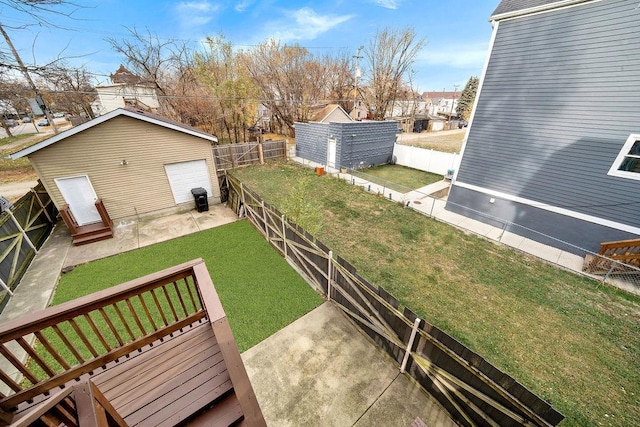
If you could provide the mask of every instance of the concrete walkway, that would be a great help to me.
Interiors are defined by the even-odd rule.
[[[452,426],[456,425],[436,401],[399,372],[397,364],[376,345],[361,333],[333,304],[327,302],[262,342],[243,353],[242,357],[268,426],[399,426],[407,427],[418,416],[430,426]]]

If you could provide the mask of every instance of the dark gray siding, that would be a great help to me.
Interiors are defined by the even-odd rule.
[[[330,133],[335,135],[338,139],[338,148],[337,157],[341,166],[352,168],[357,168],[388,163],[392,159],[394,143],[395,143],[398,125],[396,121],[361,121],[363,122],[340,123],[330,123]]]
[[[506,230],[556,248],[582,256],[586,253],[579,248],[597,252],[602,242],[638,238],[634,234],[566,216],[534,207],[506,200],[496,199],[492,205],[487,195],[464,188],[452,186],[446,209],[467,216],[500,228],[504,227],[505,223],[495,218],[511,218],[516,225],[508,225]],[[513,212],[517,212],[517,216],[513,218]]]
[[[329,135],[329,125],[322,123],[295,123],[296,151],[296,155],[305,159],[322,164],[325,164],[327,160],[327,142]]]
[[[462,182],[640,228],[640,181],[608,176],[608,171],[629,135],[640,131],[640,28],[637,24],[640,13],[637,0],[604,0],[561,10],[500,22],[493,49],[457,179]],[[523,213],[516,208],[506,220],[517,222]],[[451,201],[462,204],[453,191]]]
[[[336,139],[336,167],[344,166],[351,168],[355,168],[388,163],[392,158],[398,123],[394,121],[377,122],[373,121],[364,121],[362,122],[336,123],[296,123],[295,127],[296,137],[296,155],[318,163],[325,164],[327,160],[327,150],[328,138],[332,137]]]

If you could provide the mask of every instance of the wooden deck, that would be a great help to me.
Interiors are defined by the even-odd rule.
[[[227,321],[203,262],[198,260],[154,275],[47,310],[18,331],[14,322],[0,329],[0,353],[20,371],[32,385],[25,387],[2,371],[0,378],[15,393],[0,396],[0,425],[74,425],[163,426],[190,425],[195,426],[266,425],[241,360]],[[34,330],[37,324],[52,325],[65,337],[70,334],[63,332],[62,323],[70,323],[87,350],[94,355],[85,360],[79,345],[68,345],[69,357],[50,345],[52,340],[45,338],[46,333]],[[25,344],[21,337],[33,331],[42,345],[63,369],[55,370],[53,364]],[[89,337],[87,333],[98,320],[88,320],[88,327],[77,326],[80,318],[91,319],[96,312],[104,313],[105,329],[96,328],[94,337]],[[32,355],[33,364],[20,363],[10,350],[12,341]],[[34,366],[39,365],[49,377],[38,382]],[[93,342],[101,342],[106,352],[100,356]],[[74,366],[68,363],[69,358],[84,359]],[[135,328],[146,332],[137,338]],[[109,341],[118,341],[118,347],[111,347]],[[132,308],[129,314],[124,314],[124,307]],[[137,308],[132,304],[135,299],[141,303]],[[127,333],[130,343],[123,338]]]

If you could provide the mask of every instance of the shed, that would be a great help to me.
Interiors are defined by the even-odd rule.
[[[217,142],[217,138],[199,130],[154,114],[128,109],[118,109],[10,155],[14,159],[27,156],[57,208],[62,212],[66,204],[79,227],[106,221],[96,204],[99,199],[109,217],[115,219],[172,208],[194,206],[191,188],[200,187],[206,189],[211,203],[219,202],[220,193],[211,145]]]
[[[334,168],[342,167],[357,168],[389,163],[392,159],[394,146],[399,125],[397,121],[352,121],[342,123],[338,122],[322,123],[295,123],[296,149],[296,155],[303,158]]]
[[[580,255],[584,249],[596,251],[602,242],[639,238],[640,232],[640,216],[638,212],[640,196],[640,114],[640,29],[637,24],[640,14],[637,0],[568,1],[564,0],[502,0],[492,16],[493,32],[489,53],[470,120],[466,142],[463,146],[461,165],[456,173],[447,204],[447,209],[501,226],[510,222],[509,231]]]

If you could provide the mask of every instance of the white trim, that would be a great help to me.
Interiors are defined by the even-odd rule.
[[[471,184],[461,182],[457,182],[452,185],[457,186],[491,196],[545,210],[585,221],[608,227],[640,235],[640,228],[594,216],[581,213],[535,201],[501,192],[488,189]]]
[[[492,54],[494,46],[499,25],[498,21],[492,21],[493,29],[489,44],[489,47],[477,89],[471,115],[469,119],[462,146],[460,152],[460,162],[462,162],[464,152],[467,144],[468,138],[475,115],[485,78]],[[460,167],[457,167],[452,178],[452,184],[456,182],[456,181]]]
[[[602,0],[565,0],[538,6],[504,13],[491,16],[490,20],[503,20],[538,14],[554,10],[564,9],[570,7],[576,6],[583,3],[593,2]]]
[[[629,156],[629,152],[632,146],[635,142],[640,141],[640,134],[631,134],[626,141],[612,165],[607,175],[619,177],[636,180],[640,180],[640,173],[636,172],[623,171],[619,170],[621,164],[625,157]]]
[[[217,137],[201,132],[196,131],[182,126],[164,121],[151,116],[126,109],[119,108],[54,136],[10,155],[12,160],[15,160],[33,153],[68,137],[69,137],[121,115],[140,120],[208,140],[212,142],[218,142]]]

